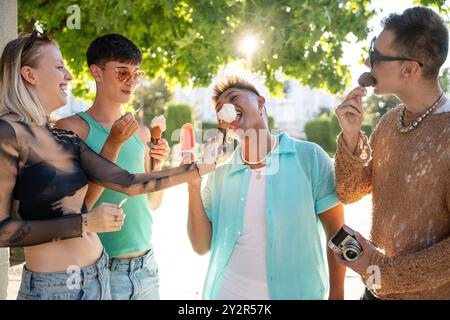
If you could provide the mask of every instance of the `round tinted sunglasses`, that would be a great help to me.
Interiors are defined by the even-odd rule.
[[[124,83],[128,81],[129,81],[132,77],[135,83],[136,84],[140,84],[143,80],[145,77],[145,71],[141,70],[137,70],[133,72],[132,72],[126,67],[116,67],[115,70],[116,77],[119,82]],[[102,65],[99,65],[100,68],[104,70],[106,66]]]
[[[137,84],[141,83],[145,77],[145,71],[141,70],[137,70],[133,72],[131,72],[128,68],[124,67],[116,67],[115,70],[118,81],[124,83],[128,81],[132,78],[133,78],[134,82]]]

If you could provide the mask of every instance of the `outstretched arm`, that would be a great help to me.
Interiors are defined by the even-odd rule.
[[[219,152],[216,145],[221,145],[221,143],[213,143],[205,147],[207,154],[218,154],[215,156],[208,156],[201,164],[185,164],[179,167],[155,172],[140,174],[132,174],[122,169],[110,161],[102,157],[93,151],[79,138],[80,148],[80,162],[83,169],[90,180],[104,187],[133,196],[162,190],[191,180],[197,178],[214,170],[216,165],[215,162]]]

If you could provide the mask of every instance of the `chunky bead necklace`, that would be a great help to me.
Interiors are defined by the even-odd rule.
[[[408,126],[404,126],[404,119],[406,108],[405,104],[401,104],[401,111],[398,120],[398,128],[401,133],[406,133],[411,131],[418,127],[418,126],[428,115],[432,113],[439,103],[441,102],[444,95],[441,93],[438,98],[432,105],[431,107],[427,109],[424,113],[415,120]]]

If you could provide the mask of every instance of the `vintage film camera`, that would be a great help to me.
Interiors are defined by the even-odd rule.
[[[329,248],[335,252],[341,255],[345,260],[349,261],[353,261],[359,258],[362,252],[362,247],[356,239],[354,235],[354,230],[344,224],[343,227],[332,237],[328,243]]]

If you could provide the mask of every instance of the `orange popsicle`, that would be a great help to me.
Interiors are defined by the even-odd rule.
[[[194,154],[195,140],[194,129],[192,125],[193,124],[187,123],[182,126],[180,136],[180,140],[182,159],[183,163],[190,163],[194,161],[195,159]]]

